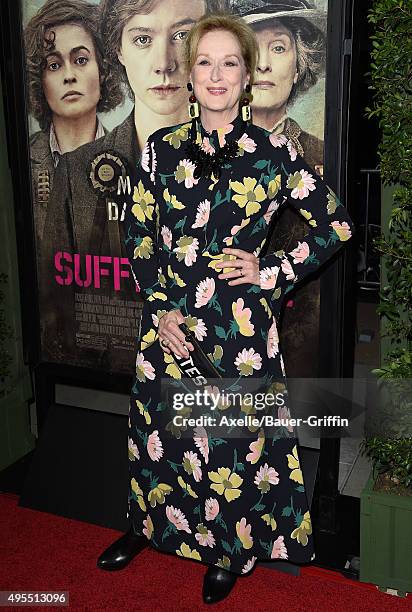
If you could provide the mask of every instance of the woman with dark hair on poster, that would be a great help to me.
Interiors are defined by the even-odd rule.
[[[38,122],[41,129],[31,136],[30,143],[36,235],[38,240],[42,238],[48,200],[53,184],[54,171],[62,154],[75,149],[84,144],[104,136],[105,132],[96,112],[106,112],[116,107],[124,99],[117,79],[104,59],[95,6],[83,0],[48,0],[29,21],[24,31],[30,113]]]
[[[184,39],[191,28],[205,12],[220,10],[227,5],[224,0],[103,0],[100,5],[100,29],[106,60],[111,70],[123,84],[135,103],[128,117],[103,138],[85,145],[62,157],[56,171],[55,184],[45,225],[47,241],[42,244],[40,286],[40,298],[43,302],[42,315],[42,347],[45,358],[83,366],[117,372],[130,373],[130,352],[134,345],[134,333],[129,336],[95,332],[83,334],[74,309],[74,292],[93,290],[56,285],[54,264],[55,252],[64,252],[116,258],[126,257],[122,236],[122,208],[125,194],[117,194],[119,179],[126,179],[123,184],[127,190],[126,177],[138,161],[142,145],[150,134],[159,127],[172,124],[187,119],[186,86],[187,77],[181,56]],[[113,290],[113,278],[104,278],[98,294],[116,300],[135,300],[135,290],[133,280],[123,281],[122,293]],[[52,305],[62,304],[58,311]]]
[[[323,177],[323,141],[302,129],[296,121],[288,115],[289,109],[297,99],[301,101],[324,73],[326,53],[326,12],[316,9],[308,0],[236,0],[234,8],[255,31],[259,47],[259,57],[254,82],[252,107],[254,123],[287,139],[294,148],[319,175]],[[286,370],[290,378],[315,377],[319,375],[318,349],[319,345],[320,279],[314,278],[296,292],[293,299],[289,300],[283,314],[280,331]],[[291,209],[286,209],[280,216],[274,229],[268,248],[270,252],[289,248],[297,239],[302,240],[307,230],[305,222]],[[318,113],[322,115],[324,103],[323,98],[312,103],[321,106]]]
[[[186,57],[190,75],[188,84],[191,122],[157,130],[147,141],[132,181],[133,191],[128,195],[124,226],[128,258],[144,299],[143,314],[136,344],[136,374],[130,398],[129,426],[130,518],[135,535],[134,554],[148,542],[155,549],[208,565],[203,582],[203,602],[212,603],[226,598],[239,576],[249,575],[258,561],[286,559],[293,563],[308,563],[315,557],[310,509],[300,462],[297,436],[291,416],[277,325],[281,304],[305,278],[316,272],[352,237],[353,222],[334,193],[299,155],[291,142],[250,122],[250,95],[257,57],[257,42],[250,26],[232,16],[214,15],[200,19],[186,38]],[[309,233],[288,250],[262,256],[275,211],[291,205],[305,220]],[[180,367],[194,355],[194,344],[200,346],[221,377],[211,389],[196,367],[182,375]],[[107,562],[107,569],[118,569],[130,562],[131,554]],[[195,378],[202,397],[195,396],[186,376]],[[204,394],[209,392],[216,401],[212,409]],[[180,326],[183,322],[190,329],[192,341]],[[168,382],[179,397],[167,394]],[[263,393],[255,394],[254,382]]]

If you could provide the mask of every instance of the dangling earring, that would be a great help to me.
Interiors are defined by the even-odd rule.
[[[245,92],[244,97],[241,102],[241,110],[242,118],[244,122],[249,122],[251,119],[252,113],[251,115],[251,110],[250,103],[253,98],[252,94],[251,93],[251,87],[249,83],[245,85]]]
[[[191,119],[192,119],[196,118],[200,116],[200,109],[199,104],[194,93],[191,93],[189,99],[188,112]],[[193,92],[193,86],[191,82],[187,82],[187,88],[189,92]]]

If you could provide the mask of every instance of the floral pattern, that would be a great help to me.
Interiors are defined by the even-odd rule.
[[[302,280],[320,268],[354,233],[352,221],[334,193],[307,165],[284,134],[275,135],[253,125],[246,126],[238,117],[233,123],[208,134],[199,123],[196,141],[211,155],[232,138],[239,142],[238,156],[222,167],[220,178],[194,178],[195,165],[187,158],[186,143],[190,135],[190,123],[159,130],[149,138],[134,177],[125,215],[125,242],[132,270],[145,303],[136,348],[136,374],[130,401],[128,446],[130,475],[129,514],[136,532],[144,535],[154,547],[186,558],[226,568],[240,575],[250,572],[258,560],[288,560],[299,564],[315,558],[311,519],[300,462],[296,432],[288,423],[272,429],[248,424],[248,436],[222,436],[206,424],[178,425],[163,417],[168,411],[160,392],[162,378],[178,384],[181,375],[172,356],[162,351],[158,334],[159,319],[168,311],[179,308],[188,324],[223,377],[237,380],[238,384],[258,378],[270,389],[287,393],[286,376],[277,329],[281,303]],[[308,234],[289,251],[260,256],[278,209],[290,204],[307,222]],[[217,262],[227,261],[227,271],[234,256],[222,252],[225,247],[240,248],[259,257],[259,285],[246,283],[231,286],[218,276]],[[291,415],[287,404],[270,408],[269,413],[285,422]],[[237,413],[242,416],[258,414],[255,405],[243,401]],[[217,417],[223,416],[233,409],[229,401],[216,404]],[[183,406],[182,417],[196,414],[192,406]],[[207,390],[213,397],[216,387]]]

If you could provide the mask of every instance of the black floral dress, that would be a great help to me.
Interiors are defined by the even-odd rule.
[[[290,140],[238,119],[213,133],[207,133],[199,121],[196,125],[196,142],[210,155],[231,140],[238,141],[238,156],[222,166],[220,177],[194,178],[195,164],[188,159],[186,148],[191,132],[191,123],[157,131],[149,138],[134,176],[124,221],[125,239],[131,266],[145,303],[137,340],[136,376],[131,395],[129,423],[129,457],[130,475],[129,514],[136,533],[144,534],[155,548],[224,568],[241,575],[249,572],[258,559],[307,562],[315,558],[311,520],[299,458],[296,430],[286,422],[291,413],[286,401],[264,411],[275,419],[272,427],[245,418],[243,428],[249,434],[221,436],[218,427],[172,421],[160,387],[163,380],[179,382],[180,374],[172,355],[162,350],[157,331],[160,317],[167,311],[179,308],[186,322],[224,378],[243,382],[259,376],[267,389],[282,391],[287,399],[286,377],[277,330],[281,302],[297,283],[319,268],[353,234],[353,223],[337,197],[296,152]],[[222,252],[225,247],[241,249],[259,256],[278,208],[291,204],[308,222],[308,234],[287,253],[281,251],[259,258],[260,286],[247,283],[230,286],[226,279],[219,279],[216,262],[236,257]],[[239,415],[257,417],[260,410],[248,403],[237,408]],[[229,407],[222,401],[214,412],[218,421]],[[195,407],[186,405],[179,415],[193,416]]]

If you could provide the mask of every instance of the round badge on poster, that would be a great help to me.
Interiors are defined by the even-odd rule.
[[[91,164],[91,168],[89,174],[90,183],[93,189],[99,191],[104,194],[111,193],[117,190],[119,178],[126,179],[127,173],[126,167],[119,156],[114,152],[109,152],[107,151],[94,158]]]

